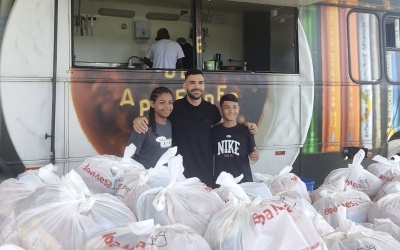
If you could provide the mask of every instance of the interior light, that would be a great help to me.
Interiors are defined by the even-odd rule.
[[[103,16],[123,17],[126,18],[132,18],[135,16],[135,12],[130,10],[111,9],[108,8],[100,8],[97,13]]]
[[[179,15],[177,14],[161,13],[149,12],[146,14],[146,18],[150,20],[158,20],[171,21],[175,21],[179,20]]]

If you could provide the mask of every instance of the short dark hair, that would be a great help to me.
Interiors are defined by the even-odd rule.
[[[221,97],[220,101],[220,105],[222,108],[222,104],[226,101],[230,101],[238,103],[238,98],[233,94],[225,94],[225,95]]]
[[[185,74],[185,80],[191,75],[202,75],[204,78],[204,75],[202,71],[197,69],[189,69]]]

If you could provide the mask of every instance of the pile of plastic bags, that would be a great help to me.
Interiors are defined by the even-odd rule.
[[[54,174],[52,165],[24,173],[13,179],[6,180],[0,184],[0,250],[40,249],[47,250],[104,250],[109,249],[178,250],[261,250],[265,249],[284,250],[290,249],[309,250],[385,250],[400,249],[400,173],[398,163],[377,156],[373,158],[376,162],[369,166],[367,171],[360,165],[365,155],[362,149],[347,168],[334,170],[326,178],[324,184],[309,194],[303,181],[291,172],[292,166],[284,167],[277,176],[255,173],[258,182],[239,183],[244,176],[235,177],[223,171],[216,180],[220,187],[213,190],[196,178],[186,179],[183,175],[184,169],[182,156],[176,154],[178,148],[172,147],[163,154],[154,167],[147,169],[132,159],[136,148],[133,144],[127,147],[122,158],[108,155],[89,157],[76,171],[72,170],[62,178]]]
[[[339,224],[339,226],[336,231],[324,237],[324,240],[329,250],[347,250],[351,249],[364,250],[389,250],[400,249],[400,243],[387,233],[379,231],[375,231],[356,224],[350,220],[346,219],[346,208],[340,207],[337,213]]]
[[[241,186],[237,184],[232,175],[223,171],[218,178],[216,183],[230,190],[229,201],[224,209],[214,215],[208,227],[204,237],[209,243],[212,249],[231,250],[266,249],[292,249],[294,245],[298,249],[326,249],[324,243],[310,220],[304,213],[301,207],[296,205],[296,202],[276,196],[263,199],[259,197],[252,199],[248,196]]]

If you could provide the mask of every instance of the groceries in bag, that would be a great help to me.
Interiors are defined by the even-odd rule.
[[[268,198],[262,199],[258,197],[252,200],[240,186],[235,181],[232,175],[222,171],[216,182],[222,187],[230,189],[229,200],[226,207],[214,215],[208,227],[204,237],[210,244],[211,249],[216,250],[252,250],[267,249],[282,250],[293,249],[294,245],[298,249],[316,249],[321,250],[326,248],[324,243],[314,228],[312,224],[300,206],[295,205],[295,202],[276,196]]]
[[[177,151],[177,147],[172,147],[167,150],[160,158],[154,168],[139,170],[130,171],[123,176],[120,181],[115,195],[117,197],[122,201],[133,211],[137,201],[137,200],[142,193],[154,187],[166,186],[170,183],[168,168],[163,165],[167,163],[173,157],[174,157]],[[186,178],[182,175],[178,177],[178,180],[182,180]]]
[[[52,172],[53,168],[52,164],[48,165],[36,170],[30,170],[21,174],[16,178],[12,178],[5,181],[0,184],[0,224],[5,221],[3,220],[10,215],[13,210],[16,203],[22,200],[28,196],[33,192],[39,187],[43,186],[54,185],[58,186],[61,182],[60,178]]]
[[[389,219],[398,226],[400,226],[400,193],[392,193],[394,194],[389,194],[375,202],[371,208],[368,213],[368,222],[373,223],[375,218],[376,219],[384,219],[388,218]]]
[[[314,190],[310,195],[310,197],[312,201],[312,203],[314,203],[323,197],[319,194],[324,190],[325,190],[329,193],[338,193],[342,192],[351,187],[346,185],[345,182],[345,177],[342,177],[337,180],[331,183],[325,183],[320,186],[319,187],[319,188]]]
[[[375,202],[389,194],[398,193],[400,192],[400,176],[396,176],[392,181],[387,183],[381,188],[376,196],[375,195],[374,202]]]
[[[136,219],[132,211],[124,204],[115,197],[109,194],[98,194],[92,195],[82,179],[73,169],[70,173],[63,177],[58,200],[54,202],[28,209],[21,213],[17,218],[17,227],[22,247],[26,249],[49,249],[47,250],[59,249],[64,250],[69,249],[79,250],[84,248],[87,239],[96,233],[120,226],[127,225],[131,222],[135,222]]]
[[[400,243],[387,233],[373,230],[360,225],[356,225],[353,221],[346,219],[346,208],[340,207],[337,213],[339,224],[339,226],[336,231],[328,235],[323,238],[329,250],[372,250],[389,250],[400,249]]]
[[[245,182],[237,185],[241,186],[246,193],[251,199],[255,199],[258,195],[261,198],[265,198],[273,196],[272,195],[267,185],[263,183],[249,182]],[[229,197],[230,189],[226,187],[220,187],[213,190],[227,203],[228,201],[229,203]],[[235,183],[239,183],[243,178],[243,174],[233,179],[237,182]]]
[[[211,250],[207,242],[196,231],[189,227],[180,224],[176,224],[165,226],[155,225],[153,219],[131,223],[127,226],[115,228],[101,233],[94,236],[89,240],[86,249],[89,250],[99,250],[114,249],[113,247],[120,249],[135,249],[158,250],[173,250],[177,249],[194,250]]]
[[[353,163],[349,164],[349,168],[340,168],[332,171],[325,179],[324,183],[330,183],[334,182],[340,178],[345,176],[345,181],[346,185],[350,186],[357,190],[361,191],[367,194],[368,196],[373,197],[376,195],[383,185],[383,183],[380,179],[363,168],[361,163],[365,156],[365,152],[361,149],[353,158]]]
[[[15,245],[2,245],[4,246],[0,246],[0,250],[24,250],[24,249],[19,247]]]
[[[368,166],[367,170],[382,180],[383,184],[385,184],[392,181],[394,177],[399,176],[400,174],[400,166],[399,162],[391,161],[379,155],[376,155],[372,160],[376,161],[376,163],[374,163]]]
[[[367,228],[369,228],[375,231],[379,231],[388,233],[389,234],[395,239],[400,242],[400,227],[395,224],[389,219],[374,219],[373,223],[365,223],[359,224]]]
[[[311,221],[312,222],[315,229],[319,234],[320,236],[324,236],[334,231],[334,229],[316,209],[305,199],[298,193],[294,191],[285,191],[287,192],[282,192],[277,194],[277,196],[281,197],[281,199],[287,199],[294,200],[302,209],[304,213]]]
[[[5,244],[13,244],[18,245],[19,240],[16,228],[16,218],[17,214],[13,211],[20,206],[18,204],[22,202],[38,188],[49,186],[54,186],[58,187],[60,185],[61,181],[57,175],[52,172],[54,166],[50,164],[48,165],[36,170],[31,170],[20,174],[16,179],[12,178],[5,181],[0,184],[0,245]]]
[[[197,178],[191,178],[178,181],[178,177],[182,175],[184,170],[182,163],[182,156],[178,155],[169,160],[168,167],[170,182],[166,187],[160,187],[152,188],[141,194],[136,204],[134,211],[139,221],[151,219],[154,219],[155,223],[159,224],[163,226],[177,223],[189,226],[195,230],[201,235],[203,235],[213,215],[224,207],[224,203],[220,197],[210,188],[204,184]]]
[[[287,166],[282,169],[278,175],[276,176],[265,174],[253,173],[257,180],[264,182],[263,183],[267,184],[272,194],[275,195],[280,192],[289,191],[295,191],[301,194],[306,200],[310,201],[309,193],[308,193],[306,185],[300,178],[291,172],[293,168],[291,166]]]
[[[100,155],[88,158],[77,168],[76,172],[80,175],[87,185],[92,193],[109,193],[114,195],[120,179],[125,173],[136,170],[144,170],[143,165],[137,162],[131,158],[134,154],[136,150],[136,146],[134,144],[130,144],[130,145],[126,147],[123,158],[115,156],[109,155]]]
[[[333,228],[339,227],[339,222],[337,219],[337,213],[340,207],[346,207],[346,218],[352,221],[359,223],[363,223],[368,222],[368,212],[373,204],[368,195],[364,193],[351,188],[346,188],[346,190],[341,192],[329,192],[326,190],[322,190],[320,193],[321,198],[313,204],[314,208],[320,213]]]

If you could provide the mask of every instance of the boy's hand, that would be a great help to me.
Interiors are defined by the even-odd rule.
[[[133,127],[136,132],[140,134],[145,133],[146,133],[148,129],[148,125],[149,123],[147,118],[143,116],[138,116],[140,117],[136,117],[133,122]]]
[[[256,163],[259,159],[259,155],[258,151],[256,147],[254,147],[254,151],[252,153],[251,152],[249,156],[251,161],[252,161],[252,165]]]
[[[249,131],[252,135],[256,135],[258,131],[257,125],[254,123],[245,122],[244,124],[247,128],[248,126]]]

